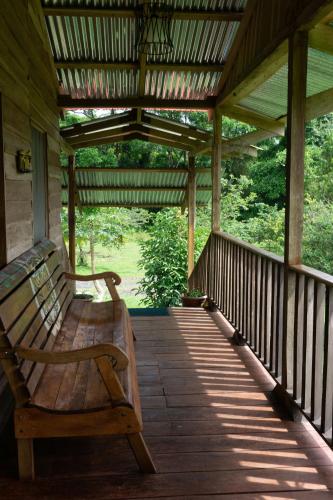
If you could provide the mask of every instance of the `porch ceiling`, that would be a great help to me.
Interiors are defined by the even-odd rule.
[[[138,2],[131,0],[118,1],[110,0],[97,0],[92,4],[90,0],[42,0],[50,43],[59,79],[62,83],[62,92],[72,99],[122,99],[146,96],[157,99],[182,101],[203,100],[218,94],[219,84],[224,66],[233,43],[248,0],[201,0],[197,2],[190,0],[164,1],[175,8],[171,26],[171,35],[174,45],[173,53],[163,56],[148,56],[140,59],[136,46],[135,31],[135,7]]]

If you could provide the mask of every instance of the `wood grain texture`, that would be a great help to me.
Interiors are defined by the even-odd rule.
[[[12,498],[55,498],[61,497],[137,499],[159,498],[177,500],[240,499],[332,499],[332,452],[320,439],[309,424],[286,421],[271,407],[262,388],[269,390],[275,385],[248,348],[235,346],[230,343],[233,330],[219,314],[209,314],[202,310],[171,309],[169,316],[133,318],[133,324],[137,340],[135,344],[139,369],[139,378],[144,421],[144,437],[153,457],[158,473],[154,476],[142,477],[134,464],[130,448],[124,440],[117,437],[77,438],[72,442],[60,439],[35,441],[37,482],[23,485],[12,479],[4,467],[0,469],[0,485],[3,495]],[[191,378],[182,377],[178,363],[183,360],[192,363]],[[236,374],[226,373],[224,368],[216,366],[219,359],[237,364]],[[166,377],[159,364],[175,360],[175,367],[170,366]],[[185,400],[190,393],[196,399],[180,405],[183,395]],[[78,425],[78,415],[72,415],[72,426]],[[163,407],[154,403],[164,399]],[[170,399],[177,394],[178,400]]]

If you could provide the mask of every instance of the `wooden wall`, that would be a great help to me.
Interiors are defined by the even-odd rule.
[[[48,43],[39,4],[39,0],[1,0],[0,11],[0,91],[2,107],[2,138],[0,138],[0,175],[2,174],[0,185],[0,243],[2,250],[6,247],[6,252],[0,252],[2,265],[9,262],[33,246],[32,195],[32,174],[21,174],[16,171],[16,155],[18,150],[31,149],[32,137],[31,127],[33,126],[45,132],[47,139],[48,213],[49,237],[61,248],[62,240],[60,223],[61,189],[59,161],[60,139],[58,128],[58,110],[56,105],[57,83],[48,50]],[[5,379],[0,369],[0,432],[3,427],[11,410],[11,399]]]
[[[3,134],[6,211],[7,263],[33,246],[32,195],[32,181],[31,174],[22,174],[17,172],[16,163],[17,150],[31,149],[31,127],[35,126],[47,134],[47,162],[49,195],[48,202],[49,236],[60,247],[62,243],[60,224],[61,193],[59,161],[60,141],[58,127],[58,112],[56,104],[57,84],[48,49],[48,43],[39,1],[31,0],[1,0],[0,15],[0,92],[2,96],[3,120]]]

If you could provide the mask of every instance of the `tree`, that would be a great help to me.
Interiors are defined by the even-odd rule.
[[[89,246],[91,274],[95,274],[96,270],[95,248],[97,244],[101,244],[107,247],[114,248],[118,248],[124,243],[124,236],[126,233],[136,229],[146,221],[146,211],[142,210],[133,210],[113,208],[84,208],[80,211],[76,210],[76,244],[79,248],[79,263],[82,264],[83,256],[83,248],[85,244]],[[66,238],[68,238],[67,211],[64,211],[62,218],[63,231]],[[98,293],[101,291],[96,281],[95,286]]]

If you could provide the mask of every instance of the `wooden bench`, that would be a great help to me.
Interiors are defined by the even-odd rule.
[[[62,264],[62,256],[51,241],[45,240],[0,270],[0,351],[1,363],[15,399],[15,435],[17,439],[18,451],[19,477],[25,479],[34,477],[33,439],[70,436],[95,436],[121,434],[126,435],[141,470],[145,472],[155,472],[155,468],[142,436],[142,421],[131,324],[126,305],[119,298],[116,287],[120,282],[119,276],[112,272],[86,277],[66,273]],[[73,299],[73,280],[87,280],[104,278],[113,301],[98,303]]]

